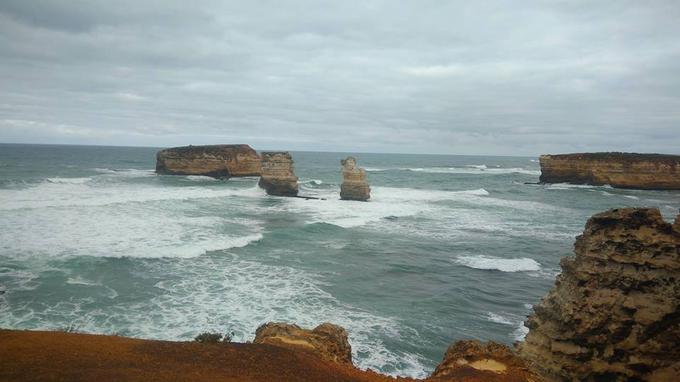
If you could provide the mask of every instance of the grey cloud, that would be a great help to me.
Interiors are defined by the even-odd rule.
[[[611,150],[676,152],[680,117],[680,79],[677,64],[680,54],[680,6],[674,1],[566,2],[410,2],[401,4],[385,1],[351,2],[279,1],[232,2],[214,1],[31,1],[7,0],[0,2],[0,141],[168,146],[180,144],[249,142],[262,149],[277,148],[307,150],[372,151],[478,154],[535,155],[544,152]]]

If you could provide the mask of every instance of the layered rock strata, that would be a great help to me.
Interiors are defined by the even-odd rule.
[[[549,183],[572,183],[577,184],[608,185],[619,188],[669,190],[680,190],[680,156],[676,155],[617,153],[581,153],[579,154],[545,155],[540,156],[541,175],[540,182]]]
[[[356,159],[350,156],[343,160],[341,160],[343,180],[341,187],[340,197],[344,200],[350,200],[367,201],[370,197],[370,187],[366,180],[366,173],[364,169],[356,167]]]
[[[226,177],[259,176],[261,172],[261,160],[256,151],[249,146],[244,144],[231,145],[188,146],[171,148],[162,150],[157,153],[156,172],[160,174],[175,175],[200,175],[216,177]]]
[[[272,322],[261,325],[256,331],[256,335],[253,342],[257,344],[269,344],[277,346],[289,347],[311,351],[323,359],[338,363],[352,365],[351,347],[348,340],[348,335],[345,329],[339,326],[329,323],[324,323],[311,330],[302,329],[298,325],[283,323],[275,323]]]
[[[525,325],[530,328],[524,343],[519,345],[520,355],[538,372],[549,381],[680,381],[680,258],[680,216],[673,225],[664,221],[658,209],[628,208],[612,210],[595,215],[588,220],[583,234],[576,239],[575,256],[561,259],[562,274],[558,276],[554,287],[535,308]]]
[[[262,188],[270,195],[281,196],[297,196],[299,188],[298,183],[298,178],[294,173],[293,161],[289,152],[262,152],[261,177],[258,184]]]
[[[449,346],[441,362],[427,381],[474,381],[497,382],[517,382],[540,381],[538,377],[529,371],[524,361],[508,347],[494,342],[482,343],[475,340],[465,340],[456,342]]]

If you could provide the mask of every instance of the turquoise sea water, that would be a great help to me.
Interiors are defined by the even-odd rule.
[[[511,343],[524,335],[523,319],[553,284],[560,258],[571,253],[574,240],[589,216],[608,208],[627,206],[657,206],[669,221],[680,208],[680,192],[621,190],[604,187],[524,184],[539,180],[538,158],[380,154],[356,154],[360,166],[367,168],[373,198],[369,203],[338,201],[341,153],[292,152],[303,195],[326,197],[326,201],[270,197],[256,186],[257,178],[216,179],[191,176],[158,176],[154,174],[156,148],[21,145],[0,145],[0,327],[26,329],[58,329],[73,325],[83,331],[186,341],[203,331],[234,331],[237,342],[251,340],[258,325],[268,321],[287,321],[309,328],[327,320],[348,328],[356,365],[392,374],[424,376],[433,370],[451,341],[469,338]]]

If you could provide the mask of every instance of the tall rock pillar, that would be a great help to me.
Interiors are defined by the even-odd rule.
[[[370,197],[370,187],[366,180],[366,173],[364,169],[356,167],[356,159],[350,156],[343,160],[341,159],[343,180],[341,187],[340,197],[344,200],[350,200],[367,201]]]

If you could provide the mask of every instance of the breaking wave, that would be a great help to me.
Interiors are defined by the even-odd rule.
[[[496,270],[504,272],[516,272],[539,271],[541,267],[540,263],[530,258],[515,258],[509,259],[494,257],[480,255],[478,256],[460,256],[455,259],[455,262],[461,265],[471,268],[485,270]]]

